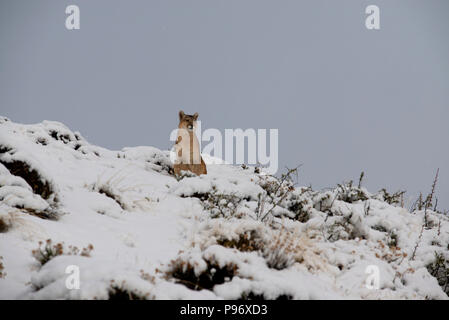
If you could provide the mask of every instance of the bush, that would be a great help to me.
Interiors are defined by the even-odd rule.
[[[184,285],[193,290],[200,290],[204,289],[208,290],[212,290],[215,285],[219,285],[231,280],[237,273],[238,267],[231,263],[221,267],[213,258],[209,259],[203,258],[206,263],[206,268],[200,272],[196,272],[195,265],[179,256],[176,260],[171,261],[169,269],[166,273],[166,278],[174,278],[176,282]]]
[[[390,193],[384,188],[378,192],[378,193],[384,201],[391,205],[399,205],[403,206],[403,196],[405,193],[405,191],[398,191],[394,193]]]
[[[259,194],[258,205],[256,211],[257,220],[263,221],[271,216],[276,208],[279,207],[289,210],[295,205],[287,205],[285,201],[293,196],[295,189],[295,184],[293,181],[293,175],[298,173],[297,172],[298,167],[293,169],[287,169],[287,173],[281,174],[280,178],[269,175],[259,176],[259,186],[264,190],[264,194]]]
[[[59,216],[57,209],[58,199],[53,184],[46,180],[37,170],[32,168],[29,164],[23,161],[15,160],[4,161],[0,156],[0,163],[8,170],[11,175],[21,177],[31,188],[33,193],[39,196],[48,203],[49,206],[45,209],[38,209],[25,207],[23,204],[16,204],[13,206],[31,215],[44,219],[56,220]],[[11,149],[5,148],[2,151],[12,153]],[[5,200],[0,198],[0,201]]]
[[[235,216],[239,205],[241,203],[242,199],[237,196],[233,194],[225,194],[219,193],[215,190],[210,193],[205,201],[202,201],[202,205],[205,210],[210,212],[212,218],[223,217],[230,217]]]
[[[10,222],[6,220],[7,219],[3,216],[0,216],[0,233],[3,233],[8,231],[10,227]]]
[[[148,293],[144,293],[138,290],[131,290],[126,288],[126,284],[124,280],[121,284],[116,284],[113,279],[112,281],[111,279],[111,284],[108,290],[108,300],[147,300],[151,298],[150,294]]]
[[[244,292],[239,300],[255,300],[257,301],[268,300],[265,296],[264,294],[257,294],[253,292]],[[284,294],[282,294],[271,300],[277,300],[281,301],[286,300],[291,300],[294,298],[290,295]]]
[[[26,162],[15,160],[10,162],[0,161],[10,172],[12,175],[19,176],[25,180],[31,187],[34,193],[40,195],[44,199],[48,200],[54,192],[52,186],[49,182],[42,178],[39,172],[29,166]]]
[[[359,201],[365,201],[372,197],[372,196],[359,186],[357,186],[357,187],[353,185],[353,181],[352,180],[350,181],[342,184],[338,184],[336,190],[335,188],[336,194],[335,199],[343,201],[349,203],[353,203]]]
[[[249,230],[238,235],[238,237],[230,239],[223,235],[218,237],[216,243],[227,248],[237,249],[242,252],[256,252],[265,260],[267,267],[278,270],[286,269],[295,263],[303,263],[309,268],[313,269],[317,267],[317,257],[319,254],[314,251],[314,246],[310,243],[306,234],[299,234],[284,228],[276,229],[270,229],[264,228],[260,229]]]
[[[266,262],[268,267],[278,270],[286,269],[296,262],[295,255],[297,252],[298,246],[297,239],[288,231],[284,229],[281,229],[271,237],[270,241],[266,241],[265,246],[263,246],[262,254]]]
[[[2,255],[1,257],[0,255],[0,279],[4,279],[6,276],[6,272],[4,271],[5,269],[2,261],[3,259]]]
[[[126,206],[125,205],[121,199],[120,195],[117,194],[109,185],[105,184],[100,186],[99,186],[96,191],[99,193],[104,195],[112,199],[124,210],[126,210]]]
[[[432,276],[436,278],[439,284],[445,293],[449,296],[449,260],[444,258],[443,254],[435,252],[435,259],[432,263],[427,266],[427,269]]]
[[[53,244],[51,239],[47,239],[45,245],[41,240],[39,243],[39,247],[31,252],[33,256],[40,264],[42,266],[52,259],[57,256],[64,255],[78,255],[86,257],[90,257],[90,254],[94,247],[90,244],[86,247],[80,250],[74,246],[70,246],[65,250],[63,242],[59,243]]]
[[[258,251],[262,249],[261,246],[261,240],[254,229],[251,231],[245,232],[239,235],[238,239],[228,239],[223,237],[217,240],[217,244],[223,246],[227,248],[231,248],[236,249],[242,252]]]

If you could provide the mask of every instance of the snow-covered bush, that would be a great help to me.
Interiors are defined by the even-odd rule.
[[[121,283],[117,283],[112,278],[111,284],[108,290],[108,300],[146,300],[154,298],[150,293],[141,291],[134,288],[130,288],[124,279]]]
[[[99,176],[98,177],[97,181],[88,187],[89,190],[103,195],[111,199],[119,206],[122,211],[136,211],[140,210],[144,211],[147,210],[149,205],[153,201],[147,196],[142,196],[139,189],[142,185],[133,183],[131,184],[126,180],[127,174],[126,168],[118,171],[108,177],[103,177],[104,173]]]
[[[131,161],[144,162],[146,170],[156,171],[156,172],[167,175],[173,175],[174,171],[173,168],[173,164],[170,158],[170,151],[163,151],[156,148],[150,147],[135,147],[133,148],[125,148],[121,151],[117,152],[117,158],[122,159],[126,159]]]
[[[432,263],[427,266],[427,268],[430,274],[437,279],[439,284],[442,288],[445,293],[449,295],[449,259],[445,258],[445,256],[441,253],[439,253],[435,252],[435,259]]]
[[[15,160],[10,162],[4,161],[0,161],[11,173],[12,175],[20,177],[24,179],[31,187],[34,193],[41,196],[44,199],[48,200],[54,193],[53,189],[50,183],[41,177],[41,176],[37,170],[31,168],[29,164],[23,161]],[[53,197],[52,201],[57,201],[57,199]]]
[[[378,195],[382,200],[391,205],[402,206],[404,205],[404,202],[403,197],[405,193],[405,191],[397,191],[393,193],[388,192],[385,188],[382,188],[378,193]]]
[[[2,261],[3,259],[2,255],[1,257],[0,255],[0,280],[5,278],[6,276],[5,268]]]
[[[239,206],[242,201],[242,199],[234,194],[224,194],[217,191],[215,187],[211,192],[207,194],[199,196],[202,201],[203,209],[211,213],[210,214],[212,218],[221,217],[231,217],[236,215]]]
[[[115,201],[123,210],[127,209],[125,204],[123,200],[122,199],[120,190],[116,190],[112,184],[108,183],[103,183],[105,184],[97,184],[93,185],[92,190],[104,195]]]
[[[282,228],[283,229],[275,230],[278,232],[272,232],[272,236],[268,240],[266,237],[262,250],[262,254],[266,261],[268,267],[279,270],[285,269],[297,262],[303,262],[303,257],[300,256],[302,248],[301,247],[301,239],[287,230]]]
[[[260,175],[258,184],[261,186],[264,192],[258,195],[258,204],[256,210],[257,219],[263,221],[268,218],[269,219],[271,215],[284,215],[291,216],[290,211],[294,211],[296,217],[301,216],[300,219],[304,219],[300,201],[295,201],[291,199],[295,197],[295,185],[293,181],[293,174],[297,174],[297,168],[293,169],[288,169],[286,173],[281,174],[280,178],[270,175]]]
[[[0,214],[0,233],[2,233],[7,232],[11,225],[10,221],[6,215],[2,214],[1,216]]]
[[[184,285],[193,290],[211,290],[215,285],[219,285],[231,280],[237,274],[238,266],[232,263],[220,263],[214,255],[204,255],[196,256],[189,253],[181,253],[178,257],[170,262],[166,275],[167,279],[175,279],[176,282]]]
[[[58,218],[59,214],[57,210],[58,200],[53,184],[46,179],[42,177],[38,170],[33,168],[30,164],[25,161],[14,159],[15,151],[10,149],[0,154],[0,201],[6,203],[10,206],[17,208],[30,214],[41,218],[54,220]]]
[[[262,242],[261,241],[260,236],[256,230],[247,230],[237,235],[237,238],[228,238],[224,236],[217,238],[216,243],[224,247],[236,249],[242,252],[246,252],[255,251],[261,250],[261,246]]]

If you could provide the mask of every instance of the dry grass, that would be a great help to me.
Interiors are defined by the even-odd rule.
[[[5,268],[3,262],[2,263],[3,258],[4,257],[0,256],[0,279],[4,279],[5,278],[7,274],[6,275]]]
[[[31,252],[33,256],[40,264],[42,266],[55,257],[62,255],[78,255],[86,257],[90,257],[90,254],[93,249],[93,245],[90,244],[86,247],[81,249],[81,250],[74,246],[70,246],[66,248],[62,242],[54,244],[51,239],[47,239],[44,244],[41,240],[39,243],[39,247]]]

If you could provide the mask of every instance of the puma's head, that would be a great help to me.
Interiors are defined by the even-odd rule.
[[[198,118],[198,113],[196,113],[193,115],[187,115],[181,110],[179,113],[179,126],[177,127],[184,129],[192,131],[193,130],[197,127],[196,121]]]

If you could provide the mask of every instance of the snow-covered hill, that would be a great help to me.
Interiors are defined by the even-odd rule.
[[[289,179],[276,178],[260,173],[258,168],[227,165],[209,165],[207,176],[184,178],[178,181],[173,177],[169,151],[162,151],[152,147],[138,147],[112,151],[89,144],[78,132],[73,132],[60,123],[47,121],[33,125],[16,124],[5,118],[0,118],[0,257],[0,299],[88,299],[128,298],[185,299],[284,299],[447,299],[449,271],[449,217],[421,206],[413,212],[401,207],[395,197],[385,192],[371,194],[362,187],[345,184],[323,191],[293,187]],[[68,289],[65,282],[72,273],[65,273],[71,264],[80,268],[80,289]],[[365,280],[379,268],[379,289],[367,286]]]

